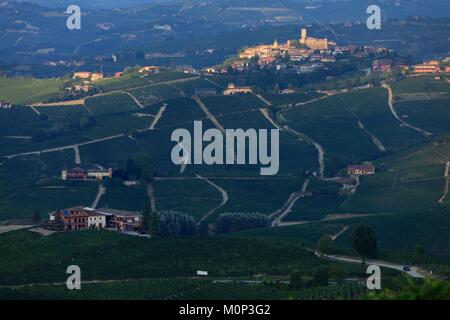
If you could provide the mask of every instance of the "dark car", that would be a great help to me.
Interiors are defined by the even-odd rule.
[[[411,270],[411,268],[407,266],[404,266],[403,269],[403,271],[408,272],[412,271]]]

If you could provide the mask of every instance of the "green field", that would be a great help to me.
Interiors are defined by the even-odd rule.
[[[43,123],[39,121],[38,115],[34,112],[28,107],[19,107],[11,109],[0,109],[0,135],[31,135],[36,129],[40,127]]]
[[[157,124],[156,128],[177,127],[189,129],[193,129],[193,120],[204,120],[206,116],[194,100],[189,98],[178,98],[166,102],[167,105],[162,117]],[[159,108],[153,108],[155,114]]]
[[[325,161],[326,173],[330,174],[350,163],[358,163],[364,160],[372,159],[378,157],[381,153],[372,141],[370,136],[358,126],[358,119],[348,106],[342,100],[342,98],[337,95],[304,106],[296,107],[282,113],[282,116],[290,127],[297,131],[305,134],[323,146],[325,150]]]
[[[107,114],[120,113],[139,109],[138,105],[135,102],[128,94],[124,93],[110,93],[112,94],[103,95],[85,99],[86,106],[96,115]]]
[[[377,160],[377,163],[381,169],[378,173],[373,176],[362,177],[361,185],[355,195],[349,198],[347,202],[341,206],[340,211],[357,213],[366,212],[418,212],[428,210],[435,207],[444,190],[444,161],[450,160],[450,146],[447,142],[443,144],[430,144],[399,153],[389,157]]]
[[[226,114],[238,112],[245,110],[254,109],[256,110],[265,106],[264,102],[252,95],[245,95],[223,96],[205,97],[201,99],[211,112],[213,114],[216,116],[221,116],[222,114]]]
[[[115,166],[125,165],[128,158],[145,152],[137,142],[138,141],[125,137],[119,138],[82,146],[79,149],[81,158],[84,163],[100,164],[106,166],[112,165]]]
[[[195,75],[188,74],[181,72],[166,71],[164,72],[156,73],[145,76],[145,78],[149,80],[154,83],[171,81],[176,80],[195,77]]]
[[[94,283],[82,284],[82,290],[67,290],[65,285],[23,287],[18,289],[0,288],[0,299],[37,299],[41,300],[52,299],[84,299],[107,300],[111,299],[130,300],[150,299],[157,300],[170,300],[174,299],[189,300],[283,300],[289,299],[306,300],[356,299],[367,292],[360,283],[348,283],[341,285],[331,285],[327,287],[308,288],[295,290],[289,289],[288,285],[282,282],[264,283],[257,279],[248,281],[258,281],[254,283],[236,280],[232,282],[228,280],[178,279],[148,279],[138,280],[120,281],[108,283]]]
[[[0,100],[7,100],[14,104],[26,104],[38,102],[44,102],[51,98],[61,98],[63,93],[63,88],[64,80],[60,79],[41,80],[32,78],[10,78],[0,77]]]
[[[281,208],[288,199],[291,193],[301,190],[304,180],[302,177],[285,177],[281,178],[266,178],[260,179],[249,178],[245,179],[235,178],[225,179],[216,178],[211,180],[228,192],[229,198],[229,202],[218,211],[222,213],[227,212],[255,212],[265,214],[270,214]]]
[[[164,211],[171,210],[186,213],[193,216],[197,220],[201,219],[204,216],[210,211],[219,206],[222,201],[222,196],[218,190],[203,180],[197,179],[184,179],[180,180],[162,180],[154,182],[155,193],[156,209],[159,211]]]
[[[434,76],[427,75],[421,76],[409,77],[400,81],[396,82],[392,85],[394,96],[406,93],[424,93],[449,92],[449,85],[444,78],[437,80],[434,79]]]
[[[0,263],[0,277],[2,285],[9,284],[60,282],[67,280],[66,267],[75,264],[81,267],[84,280],[139,279],[151,279],[195,276],[197,270],[208,270],[210,277],[246,277],[263,273],[270,275],[288,275],[291,270],[298,269],[308,274],[318,266],[328,266],[332,264],[318,258],[313,254],[302,249],[299,243],[288,242],[271,239],[252,239],[212,238],[208,239],[192,238],[150,239],[120,234],[110,231],[92,231],[56,234],[46,237],[27,231],[0,234],[0,249],[3,257]],[[349,270],[361,270],[356,266],[349,265]]]
[[[287,215],[283,221],[311,221],[323,219],[326,215],[337,212],[348,196],[338,194],[342,186],[338,183],[313,179],[311,179],[306,191],[312,191],[312,195],[308,197],[304,197],[298,200],[293,207],[291,212]]]
[[[31,218],[33,211],[39,209],[43,215],[48,212],[68,207],[79,205],[89,206],[95,197],[97,189],[97,184],[90,182],[80,182],[60,181],[61,168],[70,168],[74,166],[74,153],[72,149],[62,152],[45,154],[33,156],[17,158],[6,161],[0,168],[0,220],[19,218]]]
[[[103,138],[120,134],[130,133],[134,131],[139,130],[147,129],[150,125],[154,118],[148,116],[144,116],[139,112],[127,112],[116,115],[108,114],[101,115],[95,117],[96,121],[96,125],[84,129],[79,132],[80,135],[94,139]]]
[[[149,198],[148,200],[146,185],[126,186],[119,180],[115,180],[111,181],[107,181],[103,184],[106,189],[106,192],[101,198],[98,204],[98,208],[109,208],[126,210],[133,211],[139,211],[143,210],[144,206],[149,203]]]
[[[394,105],[399,115],[408,123],[433,133],[444,133],[450,131],[450,115],[449,111],[450,105],[450,87],[445,78],[436,81],[433,76],[419,76],[417,77],[410,77],[392,84],[394,96]]]
[[[182,82],[175,84],[175,87],[178,88],[184,92],[187,96],[191,96],[194,95],[196,89],[215,88],[218,94],[219,94],[221,90],[221,87],[219,87],[213,83],[212,83],[208,81],[204,79],[206,78],[199,78],[201,79],[197,79],[190,81]]]
[[[425,250],[426,255],[434,256],[443,259],[448,262],[450,261],[450,237],[447,231],[450,224],[450,217],[447,210],[434,210],[429,212],[379,216],[380,217],[368,217],[353,219],[347,222],[353,226],[362,223],[371,227],[376,233],[379,245],[382,250],[396,252],[402,252],[414,254],[417,245],[423,246]],[[351,235],[352,229],[350,229],[342,235],[337,242],[339,246],[350,248],[349,236]],[[421,260],[419,255],[417,261]]]
[[[316,93],[310,93],[306,94],[300,93],[295,93],[291,94],[264,94],[264,97],[273,104],[276,105],[286,105],[300,103],[308,101],[321,96],[320,94]]]
[[[150,82],[144,78],[141,78],[141,74],[136,73],[132,72],[134,73],[129,73],[125,74],[118,78],[111,78],[105,79],[95,82],[95,86],[102,92],[108,92],[112,91],[123,90],[133,88],[144,86],[150,84]]]
[[[162,84],[151,85],[141,88],[129,90],[130,93],[138,99],[144,106],[148,106],[156,102],[163,100],[172,99],[176,98],[180,96],[180,92],[173,87],[164,83],[160,83]]]

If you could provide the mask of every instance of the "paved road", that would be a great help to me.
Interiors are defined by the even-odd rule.
[[[376,265],[387,268],[399,271],[405,273],[414,278],[425,278],[425,276],[419,273],[419,267],[410,267],[411,271],[404,271],[403,269],[404,265],[397,264],[389,262],[377,260],[369,260],[371,259],[365,261],[365,264],[370,265]],[[321,258],[330,260],[335,261],[353,263],[363,263],[362,258],[345,256],[331,255],[322,254],[314,250],[315,255]]]
[[[299,199],[305,195],[307,187],[309,183],[309,179],[306,179],[302,187],[301,191],[295,192],[290,195],[288,199],[285,203],[280,209],[269,215],[270,218],[273,219],[271,225],[273,227],[277,226],[284,218],[287,214],[291,212],[292,208]]]

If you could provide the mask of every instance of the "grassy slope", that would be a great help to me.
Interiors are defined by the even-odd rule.
[[[14,104],[23,104],[46,101],[48,99],[52,97],[60,97],[62,94],[61,86],[65,82],[61,79],[57,79],[43,80],[31,78],[0,78],[0,100],[7,100]]]
[[[288,275],[290,270],[297,269],[308,272],[320,265],[329,265],[327,261],[323,261],[301,248],[300,244],[274,240],[254,239],[237,239],[215,238],[205,239],[193,238],[149,239],[119,234],[111,231],[92,231],[56,234],[46,238],[25,230],[0,235],[0,249],[3,255],[0,264],[0,278],[2,284],[65,282],[67,265],[75,264],[80,266],[84,280],[95,279],[126,279],[188,277],[195,275],[197,270],[208,270],[211,277],[226,276],[249,276],[262,273],[277,275]]]
[[[450,160],[450,145],[447,143],[438,145],[429,144],[398,153],[389,157],[377,160],[380,170],[373,176],[362,177],[360,186],[356,194],[350,198],[340,209],[344,212],[378,212],[382,213],[391,212],[418,212],[428,210],[438,205],[437,201],[443,193],[444,181],[444,161]]]

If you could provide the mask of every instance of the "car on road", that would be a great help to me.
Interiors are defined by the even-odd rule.
[[[403,271],[408,272],[412,271],[410,270],[412,269],[408,266],[404,266],[403,269]]]

